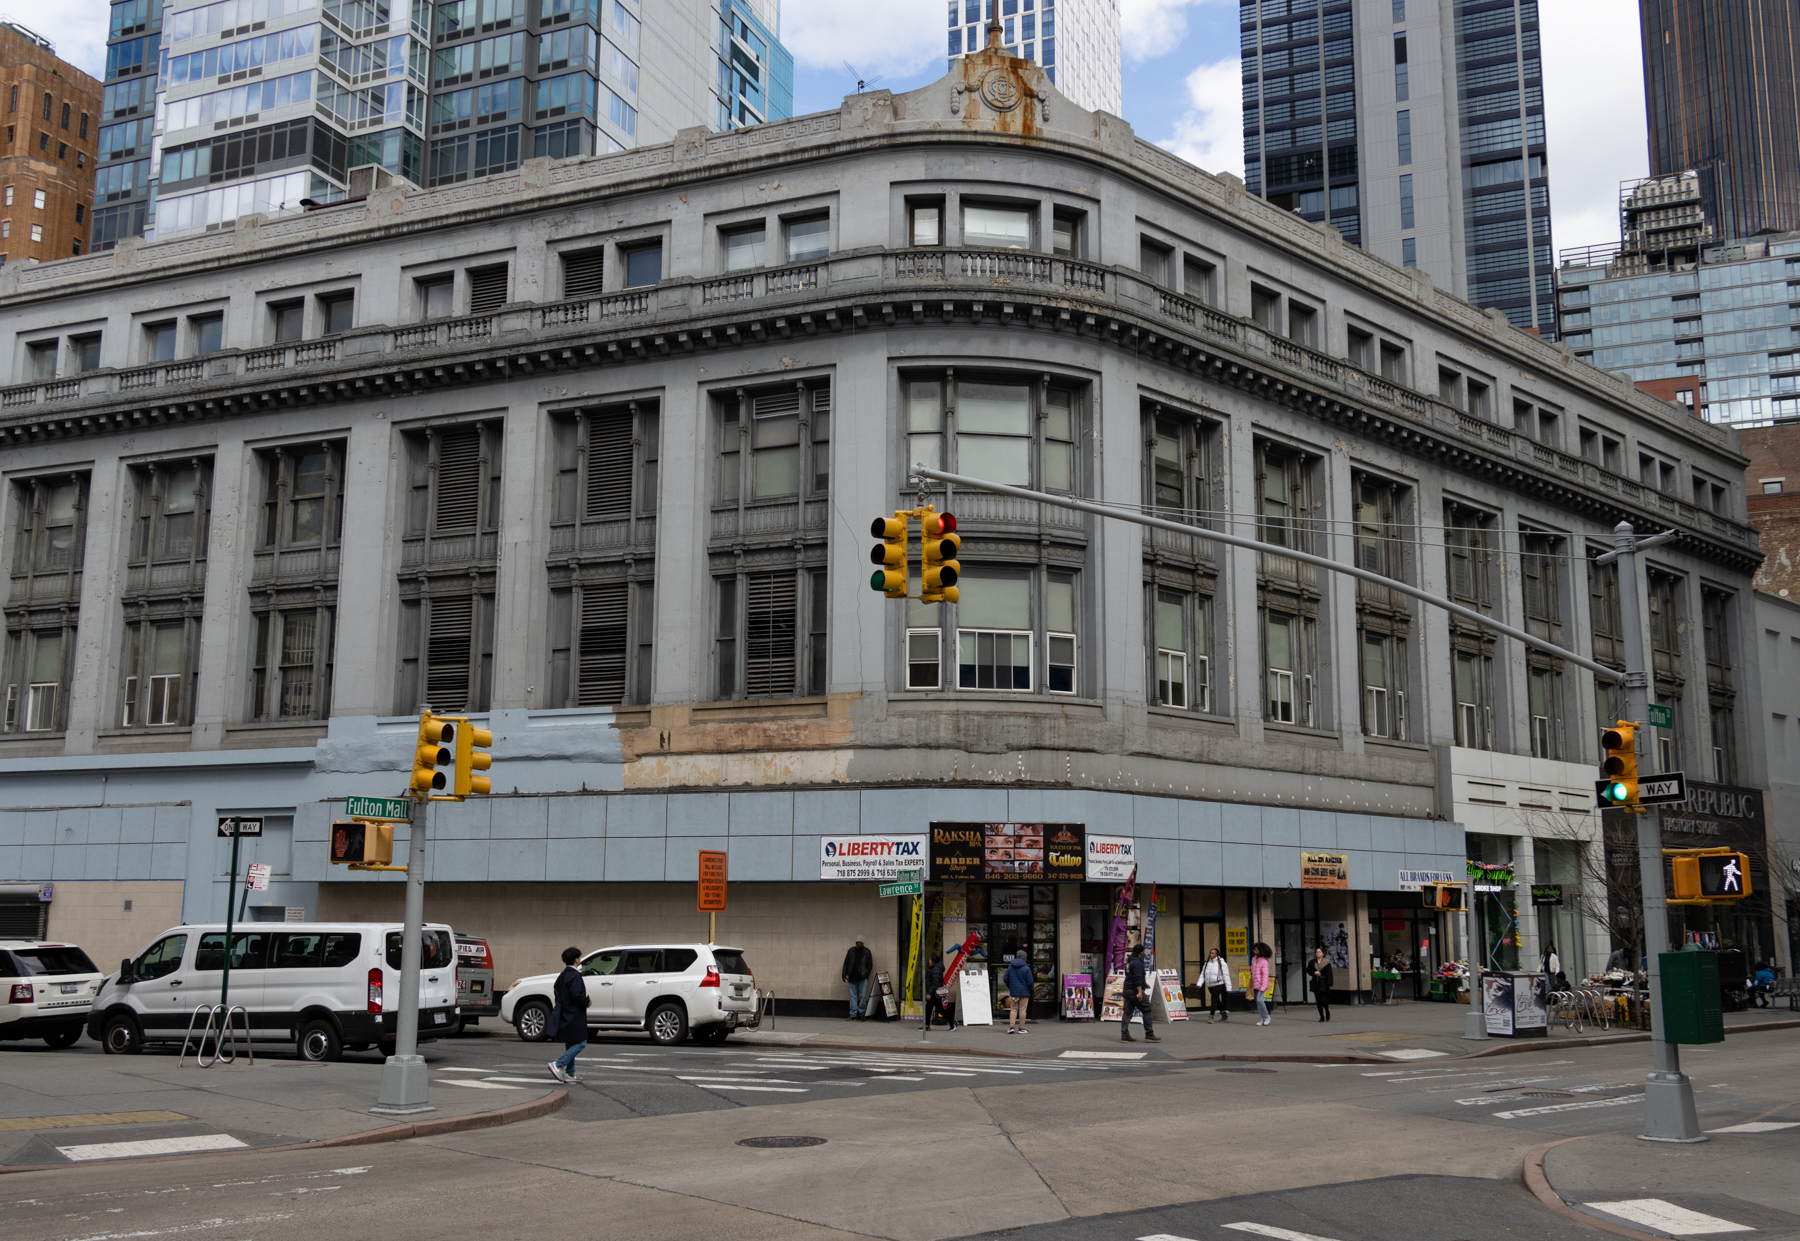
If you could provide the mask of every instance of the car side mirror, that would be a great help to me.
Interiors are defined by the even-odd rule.
[[[119,973],[119,983],[123,985],[136,982],[133,959],[126,958],[121,961]]]

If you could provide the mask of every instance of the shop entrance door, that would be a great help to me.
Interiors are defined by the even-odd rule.
[[[1306,924],[1300,921],[1277,921],[1276,961],[1271,966],[1278,999],[1281,1003],[1308,1003],[1305,985],[1304,962],[1309,954],[1306,948],[1304,930]]]
[[[1224,948],[1224,923],[1222,918],[1183,918],[1182,961],[1183,981],[1190,1000],[1205,1001],[1205,996],[1199,981],[1201,972],[1210,950],[1217,949],[1223,956]]]

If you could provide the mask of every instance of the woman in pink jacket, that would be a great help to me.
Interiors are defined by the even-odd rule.
[[[1270,960],[1273,953],[1266,943],[1259,941],[1253,947],[1253,958],[1251,964],[1251,981],[1257,1004],[1259,1026],[1268,1026],[1271,1021],[1268,998],[1270,983]]]

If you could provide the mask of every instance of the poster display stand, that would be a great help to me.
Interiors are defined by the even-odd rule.
[[[1092,978],[1087,974],[1065,974],[1062,981],[1062,1015],[1065,1020],[1093,1019],[1095,1015],[1094,996]]]
[[[882,1003],[885,1014],[888,1019],[894,1019],[900,1014],[889,976],[886,972],[879,972],[875,974],[876,991]]]
[[[1189,1016],[1179,970],[1170,968],[1157,970],[1155,990],[1155,1010],[1159,1018],[1165,1022],[1188,1021]]]
[[[985,964],[964,965],[959,974],[958,1015],[963,1026],[993,1025],[993,999]]]
[[[1121,1021],[1124,1011],[1124,972],[1120,971],[1107,975],[1103,999],[1101,1021]],[[1141,1024],[1142,1020],[1142,1013],[1134,1008],[1132,1020]]]
[[[1491,1035],[1511,1037],[1546,1037],[1548,1033],[1548,1004],[1547,981],[1542,974],[1484,974],[1482,978],[1483,1008],[1487,1032]]]

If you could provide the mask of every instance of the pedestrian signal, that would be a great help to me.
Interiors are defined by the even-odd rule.
[[[1671,857],[1671,899],[1683,902],[1727,902],[1741,900],[1751,895],[1748,857],[1742,853],[1724,851],[1701,853],[1678,853]]]
[[[392,856],[393,828],[391,824],[348,820],[333,822],[330,839],[330,864],[391,864]]]
[[[1422,892],[1422,903],[1424,908],[1444,912],[1461,911],[1464,907],[1464,888],[1460,885],[1440,884],[1425,888]]]

